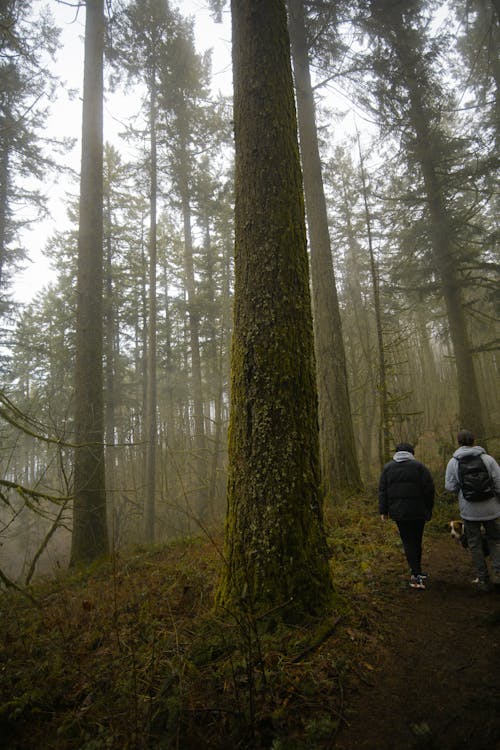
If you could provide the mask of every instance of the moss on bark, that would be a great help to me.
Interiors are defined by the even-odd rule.
[[[228,508],[225,549],[226,563],[220,585],[218,603],[231,609],[246,601],[259,610],[291,603],[296,614],[322,612],[329,604],[332,592],[323,525],[320,484],[317,405],[310,296],[303,199],[284,0],[233,0],[233,55],[235,92],[236,193],[235,312],[232,363],[232,392],[229,452]]]

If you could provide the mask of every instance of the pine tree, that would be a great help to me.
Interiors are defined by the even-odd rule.
[[[31,2],[20,2],[16,0],[4,0],[0,6],[0,316],[8,310],[8,290],[12,275],[19,267],[25,255],[19,240],[20,231],[45,212],[45,201],[37,181],[41,181],[49,168],[53,166],[53,159],[44,152],[44,129],[48,113],[48,103],[55,86],[55,78],[44,69],[44,55],[53,56],[57,48],[58,33],[48,12],[35,13]]]
[[[378,78],[377,89],[380,115],[385,116],[387,126],[398,131],[404,145],[409,168],[417,171],[424,190],[433,273],[438,281],[445,306],[455,361],[458,387],[458,420],[484,439],[484,427],[481,404],[462,296],[459,257],[456,250],[457,221],[451,207],[450,188],[453,184],[450,178],[451,166],[457,158],[457,142],[449,136],[443,125],[438,83],[432,74],[431,62],[436,56],[436,45],[426,45],[421,1],[415,0],[404,6],[391,0],[371,0],[366,24],[376,40],[373,62]]]

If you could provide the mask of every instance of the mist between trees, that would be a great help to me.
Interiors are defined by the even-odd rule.
[[[212,94],[210,56],[196,51],[192,21],[166,2],[112,2],[105,7],[99,0],[87,1],[86,55],[80,200],[66,206],[73,227],[48,237],[45,250],[57,278],[29,304],[14,304],[9,288],[24,260],[22,215],[38,221],[44,210],[43,191],[26,187],[62,170],[65,143],[53,143],[44,130],[57,77],[40,66],[59,44],[52,18],[29,3],[10,0],[2,11],[0,27],[0,310],[2,318],[0,454],[2,571],[5,579],[23,582],[71,561],[80,563],[112,550],[189,535],[220,525],[226,510],[235,259],[233,125],[240,115],[229,100]],[[288,0],[289,22],[308,231],[321,464],[325,502],[332,503],[370,487],[397,440],[414,441],[417,455],[435,471],[438,487],[459,427],[471,428],[492,454],[500,443],[498,298],[499,134],[500,113],[499,12],[497,2],[455,0],[437,9],[431,2],[394,3],[387,0],[323,3]],[[269,350],[276,400],[287,388],[294,361],[283,363],[273,300],[279,298],[295,316],[303,305],[293,277],[284,289],[286,255],[240,281],[247,320],[253,309],[263,309],[267,322],[243,337],[254,353]],[[102,143],[102,57],[107,86],[141,93],[141,116],[123,134],[122,143]],[[239,192],[246,204],[246,223],[236,231],[236,252],[255,222],[274,227],[271,210],[260,204],[262,169],[247,153],[239,171],[258,175]],[[256,107],[254,126],[262,136],[276,126],[270,109]],[[308,348],[298,323],[295,352]],[[261,59],[262,79],[274,63],[271,54]],[[346,132],[346,122],[357,122],[360,132]]]

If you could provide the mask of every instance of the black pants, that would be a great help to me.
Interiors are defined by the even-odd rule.
[[[412,575],[417,575],[421,574],[422,543],[425,521],[423,520],[409,520],[405,521],[396,521],[397,525],[406,556]]]

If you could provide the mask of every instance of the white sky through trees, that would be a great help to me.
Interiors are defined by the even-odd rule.
[[[76,8],[77,0],[33,0],[33,9],[36,13],[48,4],[57,26],[61,28],[61,46],[55,63],[50,61],[49,67],[61,80],[56,101],[51,104],[51,113],[44,135],[49,138],[70,136],[76,139],[74,148],[65,158],[65,164],[73,170],[74,177],[48,174],[42,187],[48,201],[49,218],[38,222],[25,231],[20,239],[28,257],[24,270],[18,271],[13,280],[12,290],[15,301],[28,303],[54,276],[44,252],[47,242],[54,232],[68,229],[67,209],[69,200],[76,200],[79,189],[81,118],[82,109],[81,92],[83,85],[83,42],[85,23],[85,7]],[[194,17],[197,52],[201,53],[212,49],[212,89],[216,95],[220,92],[228,96],[232,96],[231,29],[229,2],[223,13],[223,24],[216,24],[213,20],[207,0],[170,0],[172,7],[177,7],[184,17]],[[376,129],[375,124],[335,80],[330,79],[316,91],[321,106],[325,105],[329,111],[327,133],[323,129],[323,137],[329,141],[330,146],[359,130],[363,141],[365,135],[369,140]],[[140,111],[140,94],[138,88],[123,95],[123,89],[113,95],[107,89],[105,72],[104,139],[113,144],[126,160],[128,147],[119,135]],[[451,24],[453,17],[445,2],[434,16],[434,25]],[[317,111],[318,124],[324,128],[324,124],[319,107]]]
[[[81,93],[83,85],[83,41],[85,26],[85,11],[83,7],[78,10],[67,3],[51,0],[48,4],[56,24],[61,30],[61,45],[55,63],[50,62],[50,67],[61,80],[56,101],[51,104],[45,137],[62,137],[69,136],[77,139],[74,148],[65,158],[65,164],[75,171],[75,179],[61,175],[47,176],[42,192],[47,196],[50,218],[38,222],[22,235],[21,241],[27,252],[27,259],[24,270],[16,274],[13,285],[13,294],[16,301],[29,302],[53,277],[48,261],[44,256],[44,248],[53,231],[66,229],[68,225],[66,214],[68,196],[78,196],[81,147],[81,116],[82,110]],[[197,51],[201,53],[212,48],[212,86],[215,93],[221,92],[228,96],[232,92],[230,15],[228,9],[223,15],[223,24],[217,24],[213,21],[206,0],[178,0],[171,5],[178,7],[183,16],[194,16]],[[128,97],[121,92],[114,94],[107,92],[105,96],[104,111],[104,139],[123,152],[126,148],[119,136],[128,120],[139,111],[140,104],[138,96]],[[36,12],[47,5],[47,0],[35,0],[32,9]]]

